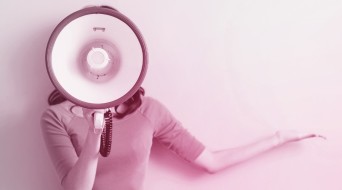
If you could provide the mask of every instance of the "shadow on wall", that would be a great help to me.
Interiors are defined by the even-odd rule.
[[[43,26],[26,31],[18,32],[12,36],[13,43],[4,45],[6,46],[4,57],[5,62],[2,63],[4,69],[0,71],[4,79],[1,83],[1,98],[3,102],[1,112],[0,143],[1,154],[0,161],[1,165],[0,178],[0,189],[6,189],[17,190],[26,189],[30,190],[37,189],[58,189],[56,175],[51,171],[52,166],[49,161],[42,138],[40,127],[40,117],[47,104],[47,97],[52,88],[45,69],[45,61],[44,57],[45,51],[45,47],[53,26]],[[10,40],[4,39],[5,43]],[[16,36],[19,32],[20,36]]]

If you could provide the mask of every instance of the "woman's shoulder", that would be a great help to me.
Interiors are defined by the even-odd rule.
[[[43,112],[42,117],[43,118],[50,118],[52,117],[61,120],[68,119],[68,120],[73,117],[73,113],[71,111],[72,107],[75,106],[74,104],[69,101],[65,101],[63,102],[55,105],[51,105]]]
[[[164,118],[165,115],[169,115],[170,114],[168,110],[165,105],[158,100],[154,98],[148,96],[144,96],[142,100],[142,104],[140,110],[141,113],[147,117],[154,120],[156,119],[160,119]]]
[[[152,97],[148,96],[143,96],[142,100],[142,104],[141,106],[142,110],[148,111],[152,111],[152,110],[156,111],[160,109],[165,109],[165,106],[158,100]]]

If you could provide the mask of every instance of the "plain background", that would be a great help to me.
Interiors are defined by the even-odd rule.
[[[296,129],[300,131],[311,131],[320,133],[328,137],[327,141],[316,139],[289,145],[217,174],[209,175],[191,166],[158,144],[153,148],[146,181],[146,189],[151,190],[195,189],[200,190],[231,190],[304,190],[338,190],[342,189],[341,177],[342,173],[342,74],[342,1],[334,0],[290,0],[284,1],[257,0],[213,0],[209,1],[195,0],[177,0],[169,1],[151,0],[139,1],[127,0],[123,1],[67,0],[53,1],[35,0],[29,1],[13,0],[0,2],[0,65],[0,165],[0,190],[59,190],[59,183],[44,146],[41,136],[39,123],[40,115],[47,106],[46,98],[53,88],[49,80],[45,69],[44,54],[47,41],[54,27],[67,15],[88,5],[111,5],[134,21],[144,35],[149,51],[149,70],[143,85],[147,91],[147,95],[152,96],[163,102],[188,130],[210,148],[215,149],[237,146],[271,134],[280,129]]]

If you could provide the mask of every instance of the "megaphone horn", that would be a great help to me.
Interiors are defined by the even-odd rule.
[[[62,20],[53,31],[48,42],[46,52],[46,67],[51,81],[58,90],[65,98],[79,106],[95,109],[100,109],[113,107],[122,103],[129,99],[140,87],[144,79],[147,70],[148,58],[147,49],[143,38],[140,32],[134,23],[128,18],[116,10],[105,6],[100,7],[96,6],[82,9],[71,14]]]

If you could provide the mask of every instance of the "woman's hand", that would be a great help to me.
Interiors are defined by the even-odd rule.
[[[104,110],[97,110],[82,108],[84,118],[86,119],[89,125],[89,130],[86,138],[84,142],[82,150],[79,156],[75,159],[72,167],[65,176],[62,181],[62,185],[64,189],[69,190],[92,190],[94,183],[96,174],[99,155],[101,137],[103,126],[104,126],[103,117]],[[102,124],[97,118],[97,114],[101,116]]]
[[[297,131],[293,130],[285,130],[283,131],[277,131],[275,134],[276,137],[278,142],[276,143],[279,145],[281,145],[292,142],[300,141],[305,139],[321,137],[319,138],[327,139],[323,136],[315,133],[301,133]]]

